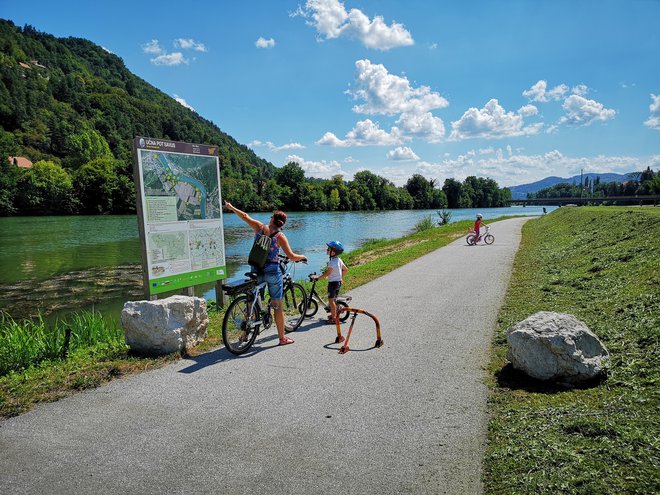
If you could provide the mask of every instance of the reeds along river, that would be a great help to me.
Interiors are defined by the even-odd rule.
[[[116,318],[126,300],[143,299],[140,246],[136,216],[68,216],[64,217],[20,217],[0,218],[0,308],[16,319],[39,314],[60,316],[76,310],[97,310]],[[435,222],[439,219],[436,210],[402,210],[363,212],[292,212],[284,229],[293,250],[309,257],[308,265],[296,264],[295,279],[302,279],[312,272],[319,272],[327,261],[325,243],[331,240],[340,240],[349,251],[360,247],[371,239],[394,238],[410,233],[420,218],[431,216]],[[248,226],[233,214],[224,213],[224,227],[226,258],[229,277],[240,277],[248,268],[246,260],[252,241],[252,235]],[[474,219],[477,212],[483,213],[485,220],[506,215],[542,215],[543,206],[499,208],[479,210],[467,209],[451,210],[453,222],[466,219]],[[211,299],[215,298],[214,286],[196,286],[195,294]],[[267,223],[271,213],[254,213],[253,217]],[[545,207],[550,212],[555,207]]]

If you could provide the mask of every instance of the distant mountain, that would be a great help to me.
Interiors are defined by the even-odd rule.
[[[548,177],[532,183],[509,187],[512,195],[512,199],[526,199],[528,193],[535,193],[542,189],[548,188],[560,183],[579,184],[581,179],[579,174],[569,178],[563,178],[554,176]],[[624,182],[630,179],[630,173],[626,174],[606,173],[584,173],[582,178],[588,177],[590,181],[594,180],[599,177],[601,183],[618,182]]]

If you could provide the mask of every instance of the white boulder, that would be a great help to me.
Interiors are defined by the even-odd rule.
[[[507,330],[508,352],[507,358],[515,368],[523,371],[532,377],[542,380],[559,380],[573,382],[588,380],[602,373],[605,359],[609,358],[608,352],[596,335],[581,321],[572,315],[543,311],[533,315],[513,326]]]
[[[132,350],[143,353],[152,354],[167,354],[175,352],[183,352],[196,345],[206,337],[209,320],[207,312],[206,301],[202,298],[177,295],[163,299],[150,301],[130,301],[125,304],[121,314],[121,321],[124,329],[126,342]]]

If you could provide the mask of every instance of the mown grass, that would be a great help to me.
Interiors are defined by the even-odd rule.
[[[25,412],[37,403],[57,400],[80,390],[96,387],[118,377],[159,367],[179,358],[177,354],[163,357],[148,357],[132,355],[125,344],[122,329],[97,314],[79,313],[70,320],[59,322],[50,327],[42,320],[16,322],[7,317],[0,318],[0,417],[9,417]],[[471,223],[466,221],[429,229],[401,238],[389,240],[372,240],[360,249],[343,256],[344,261],[352,268],[343,288],[348,290],[368,282],[444,245],[463,235]],[[210,303],[208,338],[189,352],[193,355],[198,355],[222,345],[221,330],[223,312]],[[72,329],[68,352],[63,352],[66,327]]]
[[[490,371],[492,377],[490,403],[491,416],[485,462],[485,483],[487,494],[643,494],[660,493],[660,401],[658,383],[660,375],[660,209],[611,207],[560,208],[544,217],[530,221],[524,227],[521,247],[516,257],[510,286],[499,317]],[[581,388],[571,388],[534,381],[511,369],[506,362],[506,328],[540,310],[570,313],[586,323],[606,345],[610,353],[606,380]]]

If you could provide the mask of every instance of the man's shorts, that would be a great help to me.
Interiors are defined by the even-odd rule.
[[[328,297],[329,299],[333,299],[337,297],[339,295],[339,291],[342,283],[341,281],[332,281],[328,282]]]

